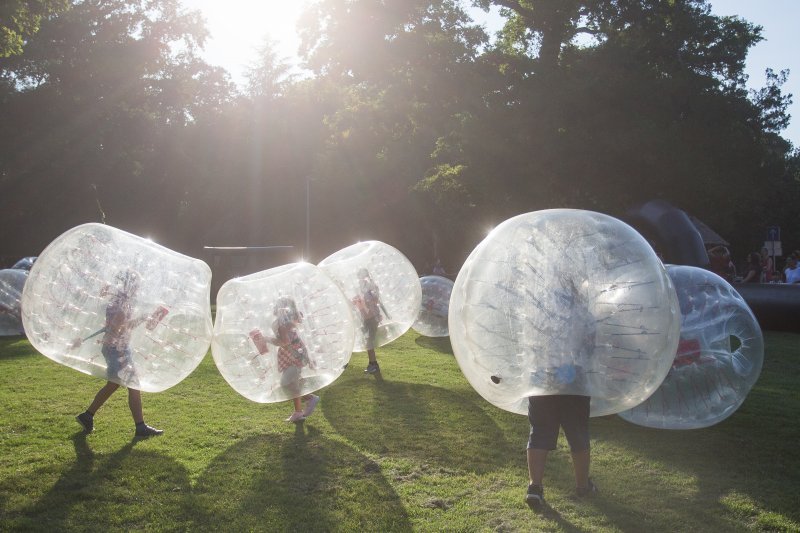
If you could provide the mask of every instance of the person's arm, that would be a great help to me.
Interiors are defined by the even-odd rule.
[[[104,327],[82,339],[80,338],[74,339],[71,346],[72,348],[76,348],[80,346],[84,342],[96,336],[106,332],[106,327]]]

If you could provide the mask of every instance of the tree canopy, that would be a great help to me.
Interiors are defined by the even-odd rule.
[[[38,31],[43,18],[51,16],[66,9],[68,5],[68,0],[5,0],[0,6],[0,58],[21,54],[26,39],[28,39]]]
[[[797,150],[781,137],[791,96],[781,90],[788,73],[777,69],[766,72],[762,89],[748,92],[744,68],[747,51],[761,39],[761,28],[739,18],[714,16],[705,0],[474,0],[479,8],[499,7],[506,24],[494,40],[467,15],[466,2],[455,0],[316,0],[301,19],[302,59],[309,75],[295,77],[267,40],[243,90],[234,86],[225,71],[208,65],[198,55],[208,34],[198,13],[182,10],[178,0],[71,0],[63,11],[57,2],[12,2],[37,16],[38,31],[24,30],[24,47],[0,47],[0,241],[0,255],[34,255],[50,240],[77,223],[99,219],[196,256],[204,244],[293,244],[313,262],[359,239],[383,239],[408,255],[421,272],[438,257],[453,271],[492,225],[521,212],[558,207],[589,209],[621,216],[634,205],[660,197],[698,217],[730,240],[738,257],[760,246],[766,225],[781,225],[788,246],[800,247],[800,164]]]

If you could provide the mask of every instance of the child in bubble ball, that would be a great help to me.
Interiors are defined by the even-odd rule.
[[[563,428],[571,451],[576,488],[576,493],[579,497],[590,495],[598,490],[589,476],[590,458],[590,449],[588,425],[590,406],[590,397],[577,395],[549,395],[529,397],[528,416],[531,428],[527,448],[527,458],[529,477],[529,485],[525,500],[532,509],[538,509],[544,504],[543,487],[542,483],[548,451],[556,449],[559,427]]]
[[[366,343],[368,358],[368,365],[364,372],[371,374],[379,373],[380,369],[376,358],[375,347],[378,327],[382,320],[380,296],[379,289],[376,283],[373,281],[369,272],[366,268],[360,268],[357,273],[359,285],[359,295],[352,299],[360,314],[362,322],[362,328],[366,335]]]
[[[295,300],[288,297],[282,297],[277,300],[274,309],[275,319],[271,327],[275,336],[269,341],[278,347],[277,359],[278,369],[281,374],[280,384],[293,395],[294,412],[287,418],[285,422],[299,422],[311,415],[319,402],[319,396],[312,394],[300,395],[301,372],[303,367],[315,368],[309,357],[307,349],[300,337],[297,328],[303,319],[303,314],[298,311]],[[307,402],[304,409],[302,401]]]
[[[105,357],[108,378],[122,378],[138,383],[131,357],[130,341],[132,330],[144,322],[149,321],[148,327],[164,316],[162,312],[149,316],[133,317],[133,302],[139,287],[140,277],[135,271],[127,270],[117,276],[118,287],[107,285],[100,292],[101,297],[111,296],[106,308],[106,325],[96,333],[84,339],[77,339],[72,346],[77,347],[84,341],[96,335],[103,334],[101,354]],[[163,430],[157,429],[146,424],[143,419],[141,391],[128,387],[128,405],[135,423],[135,437],[157,436],[163,434]],[[93,417],[98,410],[121,385],[109,381],[98,392],[86,411],[75,418],[87,434],[93,431]]]
[[[543,507],[544,501],[542,482],[548,453],[556,448],[559,428],[563,428],[570,448],[576,485],[576,494],[581,497],[595,493],[597,488],[589,477],[590,457],[589,422],[590,396],[564,393],[529,397],[528,413],[530,431],[527,448],[527,459],[529,475],[529,484],[525,499],[531,510]],[[562,320],[561,328],[565,334],[550,348],[559,355],[556,366],[546,372],[551,376],[548,385],[551,389],[570,391],[580,390],[584,374],[583,367],[575,362],[585,361],[594,348],[595,338],[594,320],[579,289],[570,280],[563,280],[554,293],[559,302]]]

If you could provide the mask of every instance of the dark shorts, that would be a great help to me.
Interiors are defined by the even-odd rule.
[[[528,416],[531,427],[527,449],[555,450],[558,437],[559,427],[563,428],[572,453],[590,449],[588,424],[590,409],[590,397],[575,395],[551,395],[549,396],[538,396],[529,398]]]

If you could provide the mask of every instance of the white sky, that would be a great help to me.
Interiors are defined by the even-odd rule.
[[[186,9],[199,9],[206,19],[211,38],[207,43],[204,56],[209,63],[224,67],[237,83],[242,83],[244,73],[255,58],[255,52],[267,35],[277,43],[278,54],[293,63],[299,42],[295,32],[296,19],[307,0],[181,0]],[[783,87],[783,92],[795,94],[795,103],[789,108],[794,120],[782,134],[796,146],[800,146],[800,45],[796,33],[800,15],[800,0],[709,0],[715,15],[738,15],[752,23],[762,26],[763,41],[751,49],[747,59],[747,72],[750,77],[750,88],[757,88],[765,84],[764,70],[769,67],[777,72],[784,69],[791,70],[788,81]],[[488,15],[479,10],[473,10],[473,15],[492,31],[499,26],[499,17]]]

